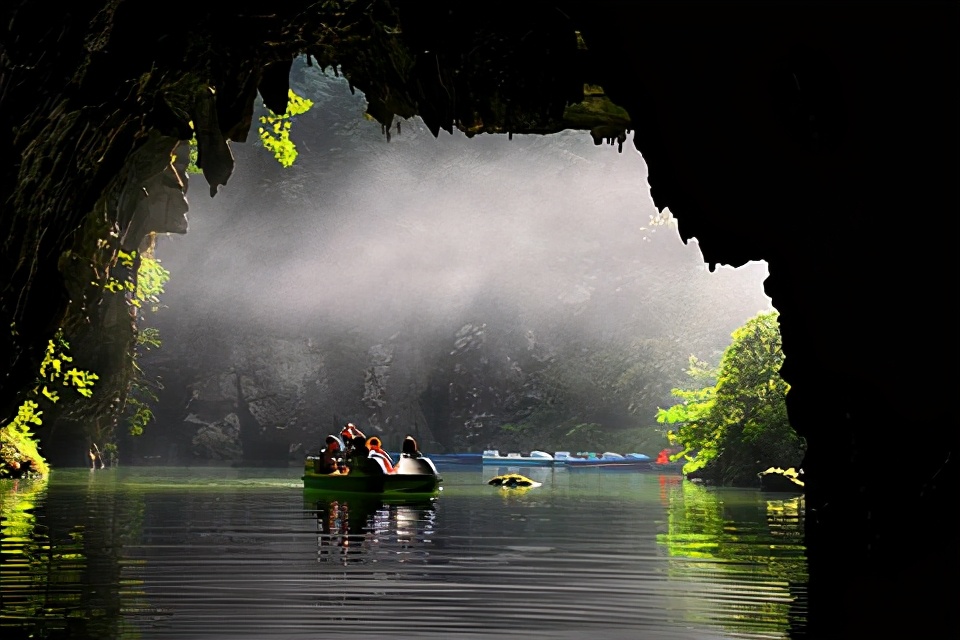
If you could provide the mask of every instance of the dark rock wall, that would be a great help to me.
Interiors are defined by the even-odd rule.
[[[808,541],[812,558],[811,609],[837,612],[836,627],[816,627],[820,638],[893,630],[936,629],[944,624],[948,594],[922,586],[942,569],[956,568],[956,555],[917,541],[918,530],[942,520],[940,504],[956,490],[956,417],[923,390],[945,373],[943,356],[956,353],[956,310],[932,302],[957,289],[956,251],[948,248],[957,238],[957,11],[957,3],[814,4],[638,3],[620,16],[619,38],[600,20],[583,29],[596,57],[620,62],[597,66],[607,72],[600,81],[612,99],[630,112],[637,128],[636,144],[649,164],[653,200],[677,213],[682,235],[700,238],[707,261],[734,264],[761,256],[771,263],[766,289],[779,311],[786,359],[782,374],[793,386],[788,401],[792,423],[810,441],[807,459]],[[885,433],[915,430],[920,455],[907,474],[891,473],[884,461],[905,452],[892,451]],[[842,567],[849,581],[826,570],[829,563]]]
[[[379,118],[420,113],[434,130],[461,125],[473,131],[543,131],[563,125],[561,108],[585,81],[599,84],[630,114],[638,148],[649,165],[654,199],[678,216],[682,235],[698,238],[707,261],[737,265],[752,259],[767,260],[771,275],[765,287],[781,314],[791,419],[810,445],[806,466],[810,571],[810,637],[932,636],[953,627],[957,552],[951,507],[956,491],[957,418],[946,396],[957,355],[956,328],[958,172],[958,6],[956,2],[786,3],[569,2],[550,4],[399,3],[413,47],[396,46],[403,34],[376,28],[376,20],[392,20],[389,10],[373,18],[352,5],[334,19],[299,13],[310,3],[287,2],[264,11],[262,3],[236,2],[226,14],[203,2],[191,4],[189,16],[168,7],[142,19],[133,4],[89,1],[60,6],[28,2],[6,3],[2,14],[0,94],[3,207],[0,213],[0,321],[18,330],[0,337],[0,409],[9,416],[32,382],[48,336],[67,319],[69,300],[61,260],[65,250],[86,251],[83,260],[98,258],[97,248],[75,242],[89,217],[101,215],[108,227],[123,220],[120,206],[99,210],[96,205],[116,189],[133,152],[147,142],[150,130],[180,138],[189,119],[198,126],[211,194],[228,180],[233,167],[224,140],[245,140],[255,88],[260,84],[270,105],[282,102],[289,62],[297,52],[311,52],[324,64],[341,55],[345,74],[372,99]],[[366,25],[374,36],[362,44],[320,36],[320,23]],[[890,451],[885,433],[906,430],[918,434],[914,451]],[[588,54],[578,53],[567,28],[581,30]],[[485,58],[458,57],[462,47]],[[206,85],[217,87],[214,109]],[[475,25],[480,40],[463,37]]]

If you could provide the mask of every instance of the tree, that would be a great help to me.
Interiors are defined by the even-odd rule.
[[[667,434],[671,442],[683,446],[683,452],[676,457],[686,457],[685,471],[689,477],[697,477],[714,484],[737,486],[757,486],[758,473],[770,467],[797,467],[802,460],[804,444],[789,423],[785,401],[790,386],[778,375],[784,359],[777,312],[761,312],[732,333],[733,342],[725,351],[715,372],[704,363],[691,356],[688,373],[695,381],[715,376],[714,384],[694,390],[673,389],[672,394],[682,401],[666,409],[657,409],[657,422],[678,426]]]

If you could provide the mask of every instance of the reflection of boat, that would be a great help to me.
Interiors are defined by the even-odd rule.
[[[305,499],[305,509],[316,512],[319,549],[318,561],[334,561],[346,564],[364,562],[364,548],[388,547],[394,545],[402,547],[405,553],[410,553],[410,544],[430,542],[428,538],[433,530],[435,515],[435,498],[385,498],[359,494],[341,498],[327,497]]]
[[[496,449],[488,449],[483,452],[482,457],[482,461],[484,465],[489,465],[494,464],[504,466],[550,466],[554,464],[554,456],[547,452],[535,450],[521,453],[513,452],[502,454]]]
[[[618,468],[640,470],[652,469],[652,460],[649,456],[639,453],[629,453],[625,455],[613,452],[594,453],[594,452],[572,454],[565,451],[560,451],[555,454],[556,463],[564,466],[569,469],[586,468]]]
[[[652,471],[664,474],[682,474],[685,463],[684,461],[670,461],[663,463],[655,461],[651,467]]]
[[[398,459],[395,473],[387,473],[376,459],[364,458],[352,462],[348,473],[324,473],[320,472],[321,458],[308,455],[302,478],[305,492],[347,495],[353,494],[392,497],[429,498],[437,495],[441,489],[442,478],[430,458],[416,455],[402,454]]]

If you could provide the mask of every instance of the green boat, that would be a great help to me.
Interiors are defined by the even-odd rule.
[[[308,456],[305,463],[304,474],[302,478],[305,491],[318,494],[339,495],[359,495],[380,496],[386,498],[428,498],[437,496],[440,492],[442,478],[430,458],[417,455],[401,454],[393,473],[387,473],[375,459],[365,458],[350,462],[348,473],[323,473],[321,469],[322,461],[320,457]]]

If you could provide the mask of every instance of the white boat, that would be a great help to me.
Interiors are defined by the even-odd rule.
[[[554,463],[554,455],[543,451],[535,450],[526,453],[512,452],[501,454],[497,449],[488,449],[483,452],[482,457],[483,465],[521,466],[552,466]]]

